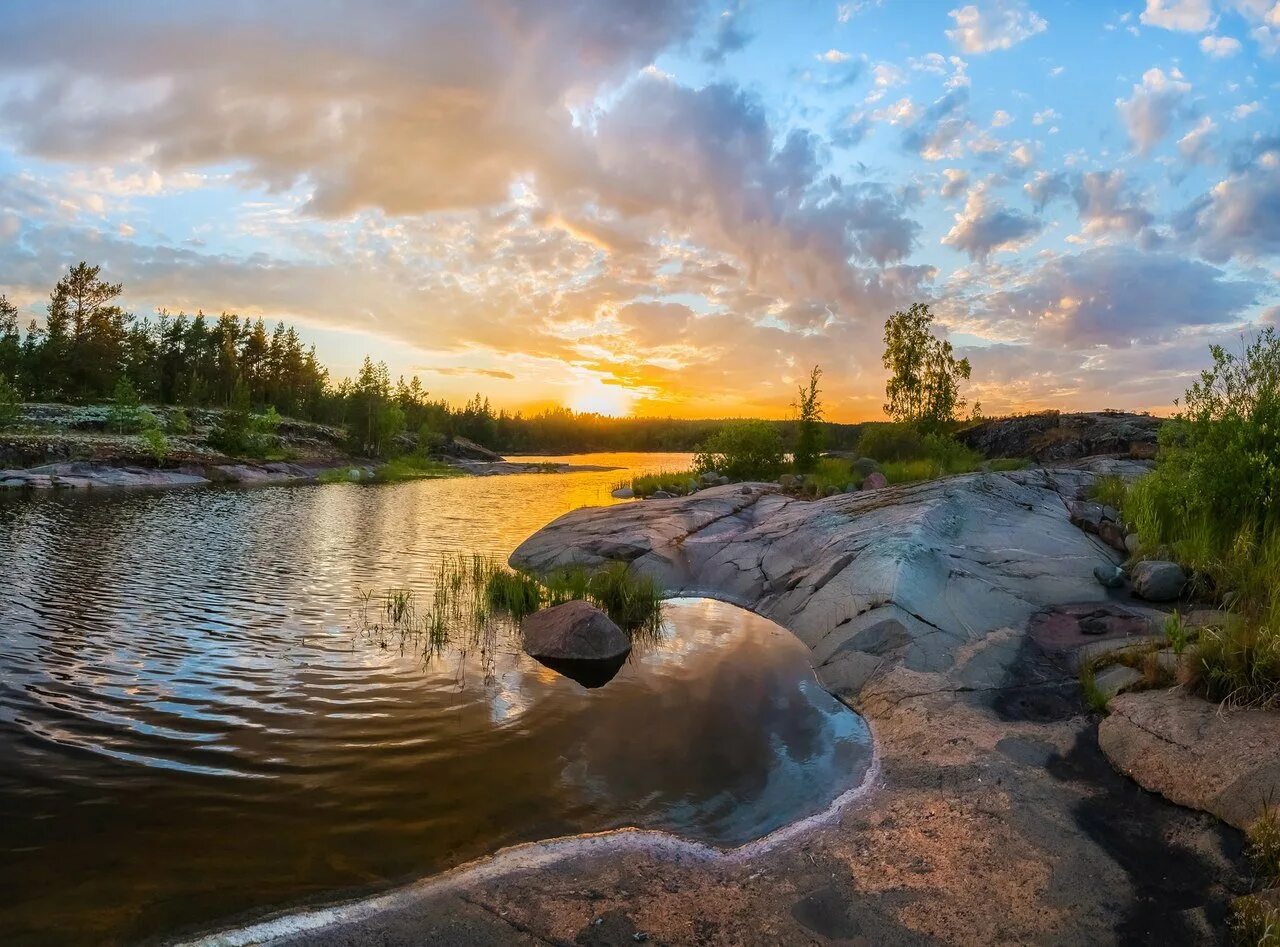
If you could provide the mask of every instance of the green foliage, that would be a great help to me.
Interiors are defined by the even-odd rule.
[[[170,413],[168,421],[168,429],[170,433],[180,436],[191,434],[192,426],[188,413],[180,407],[175,409]]]
[[[866,476],[854,468],[854,463],[847,459],[826,457],[818,459],[814,469],[806,478],[806,484],[812,482],[818,495],[824,495],[831,491],[844,492],[851,486],[855,488],[860,486]]]
[[[0,430],[18,423],[22,415],[22,404],[20,395],[16,387],[4,376],[0,374]]]
[[[1247,849],[1250,865],[1256,877],[1268,887],[1280,886],[1280,818],[1275,807],[1267,805],[1263,812],[1250,826],[1247,832]]]
[[[1123,498],[1123,514],[1136,527],[1143,550],[1171,556],[1191,569],[1198,592],[1227,601],[1242,619],[1200,634],[1190,663],[1191,685],[1212,699],[1259,706],[1280,706],[1280,585],[1274,578],[1280,571],[1280,336],[1267,327],[1237,354],[1212,346],[1213,364],[1187,392],[1182,412],[1162,428],[1156,470],[1131,486]]]
[[[807,386],[801,386],[798,390],[797,398],[792,407],[796,411],[798,420],[797,436],[793,453],[793,461],[796,471],[807,474],[813,471],[817,463],[818,455],[822,448],[822,430],[820,426],[824,411],[820,398],[819,382],[822,372],[820,367],[816,365],[811,370]]]
[[[995,458],[984,462],[984,466],[988,469],[994,472],[1003,472],[1021,470],[1025,469],[1031,464],[1026,458]]]
[[[1113,507],[1117,510],[1123,510],[1129,488],[1129,483],[1124,477],[1113,474],[1107,474],[1099,477],[1089,489],[1089,497],[1096,502]]]
[[[394,458],[375,468],[373,479],[377,482],[390,483],[424,479],[437,479],[466,476],[465,472],[446,463],[420,454],[412,454]]]
[[[964,402],[959,396],[959,382],[970,377],[971,369],[967,359],[955,359],[951,344],[932,335],[929,327],[934,319],[927,304],[915,303],[906,311],[898,311],[885,323],[883,365],[891,373],[886,385],[885,412],[896,420],[927,431],[938,431],[954,420]]]
[[[861,454],[882,462],[887,461],[918,460],[927,456],[923,436],[919,430],[907,424],[892,423],[869,425],[864,431],[858,443],[858,449]]]
[[[1266,900],[1256,894],[1236,899],[1233,905],[1231,918],[1229,923],[1232,943],[1241,947],[1280,947],[1280,910],[1271,906]]]
[[[151,426],[144,429],[141,436],[146,444],[148,452],[157,462],[161,462],[169,455],[170,449],[168,440],[165,435],[158,427]]]
[[[112,396],[112,401],[109,417],[109,427],[117,433],[128,433],[138,430],[141,426],[141,401],[139,395],[129,378],[122,378],[116,383]]]
[[[1179,612],[1175,612],[1164,619],[1163,630],[1165,638],[1176,655],[1181,656],[1184,652],[1190,639],[1190,630]]]
[[[774,480],[782,470],[784,462],[783,444],[776,426],[768,422],[751,420],[736,422],[725,426],[702,445],[694,458],[694,469],[700,472],[714,471],[735,480]]]
[[[618,485],[629,487],[637,497],[647,497],[658,491],[668,492],[674,495],[683,496],[690,492],[690,484],[696,482],[699,475],[697,470],[686,470],[682,471],[664,471],[636,476],[628,482],[624,482]]]
[[[964,446],[949,436],[938,434],[928,434],[921,439],[920,446],[923,456],[912,460],[887,461],[882,466],[882,472],[889,483],[904,483],[934,479],[941,476],[965,473],[975,470],[984,462],[981,454]]]
[[[1080,678],[1084,702],[1089,709],[1096,712],[1103,713],[1107,711],[1107,698],[1097,686],[1095,680],[1095,665],[1087,663],[1080,669]]]

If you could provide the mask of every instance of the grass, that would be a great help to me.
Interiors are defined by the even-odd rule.
[[[1246,856],[1257,881],[1262,887],[1270,888],[1280,884],[1280,819],[1274,806],[1269,804],[1264,807],[1263,814],[1250,826],[1246,834]],[[1234,905],[1230,925],[1233,943],[1261,947],[1280,947],[1280,910],[1261,897],[1253,895],[1237,899]]]
[[[1113,474],[1107,474],[1099,477],[1089,490],[1089,497],[1096,502],[1110,506],[1117,510],[1123,509],[1130,485],[1123,477]]]
[[[1097,667],[1093,662],[1088,662],[1081,667],[1080,674],[1080,679],[1084,701],[1090,710],[1101,713],[1105,713],[1107,709],[1107,698],[1097,686],[1095,680]]]
[[[374,469],[370,476],[363,467],[352,465],[320,471],[316,480],[323,484],[357,482],[394,483],[425,479],[438,479],[469,476],[466,472],[436,459],[415,454],[411,454],[391,459]],[[351,470],[360,471],[360,475],[354,479],[351,475]]]
[[[698,480],[699,474],[691,469],[681,471],[664,471],[636,476],[629,481],[623,481],[615,484],[615,489],[629,487],[637,497],[647,497],[658,491],[663,491],[679,496],[686,496],[690,491],[690,483]]]
[[[661,635],[662,603],[661,588],[650,578],[633,574],[624,563],[613,563],[594,571],[576,567],[551,574],[544,581],[511,569],[492,558],[475,554],[441,558],[434,579],[434,588],[430,603],[421,603],[413,590],[401,588],[362,593],[353,616],[358,632],[382,648],[420,646],[427,661],[441,654],[447,647],[478,648],[489,669],[499,631],[517,635],[520,621],[537,610],[572,600],[585,600],[604,610],[633,640],[651,640]]]

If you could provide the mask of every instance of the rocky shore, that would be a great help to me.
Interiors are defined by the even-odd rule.
[[[1077,668],[1092,651],[1151,635],[1162,613],[1095,579],[1095,568],[1119,564],[1123,554],[1070,523],[1069,506],[1100,472],[1133,473],[1129,460],[1097,460],[1058,468],[968,475],[811,501],[781,495],[773,484],[715,487],[690,497],[571,512],[531,537],[513,554],[512,564],[537,571],[621,561],[660,580],[669,591],[728,599],[774,619],[809,645],[820,682],[869,721],[876,741],[879,770],[864,792],[834,813],[750,853],[699,854],[680,844],[636,844],[622,832],[586,844],[533,846],[337,912],[286,918],[250,932],[222,934],[208,943],[389,944],[429,943],[986,944],[1212,943],[1222,939],[1229,900],[1247,888],[1239,835],[1212,816],[1175,805],[1117,773],[1099,748],[1097,718],[1082,705]]]

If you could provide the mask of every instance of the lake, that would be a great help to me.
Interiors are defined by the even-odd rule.
[[[378,891],[520,842],[626,826],[654,828],[722,846],[741,844],[817,811],[862,778],[872,758],[866,724],[819,688],[805,647],[776,624],[726,604],[691,598],[669,602],[659,638],[638,644],[617,678],[589,690],[530,659],[506,633],[482,649],[464,641],[432,657],[414,643],[370,637],[353,619],[361,594],[400,587],[428,597],[441,556],[475,552],[503,557],[538,527],[575,507],[612,503],[610,489],[633,472],[687,467],[689,455],[605,454],[553,459],[626,470],[426,481],[384,486],[346,485],[0,496],[0,886],[0,943],[133,943],[203,930],[286,908]]]

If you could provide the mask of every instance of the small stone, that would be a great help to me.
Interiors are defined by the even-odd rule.
[[[1188,580],[1184,571],[1176,562],[1149,560],[1140,562],[1133,567],[1131,576],[1135,594],[1149,601],[1161,602],[1177,600]]]
[[[1093,573],[1098,582],[1105,587],[1110,588],[1119,588],[1124,585],[1125,577],[1123,572],[1119,567],[1112,565],[1100,565],[1095,567]]]
[[[709,486],[715,485],[719,482],[720,476],[716,471],[707,471],[700,476],[703,483]]]
[[[887,478],[880,471],[876,471],[869,474],[863,481],[861,489],[865,491],[869,490],[882,489],[888,486]]]
[[[1122,665],[1112,665],[1096,674],[1094,678],[1094,686],[1107,700],[1132,687],[1143,679],[1143,675],[1135,669]]]
[[[753,492],[751,486],[743,485],[740,490],[740,494],[749,496]]]
[[[1137,533],[1128,533],[1124,539],[1124,550],[1131,556],[1136,556],[1140,547],[1140,539]]]
[[[729,477],[722,475],[717,480],[718,485],[723,486],[727,485],[731,482]]]
[[[671,499],[674,495],[668,491],[659,490],[654,492],[650,495],[650,499]]]
[[[628,487],[620,487],[611,492],[611,497],[618,499],[630,499],[634,497],[634,491]]]

